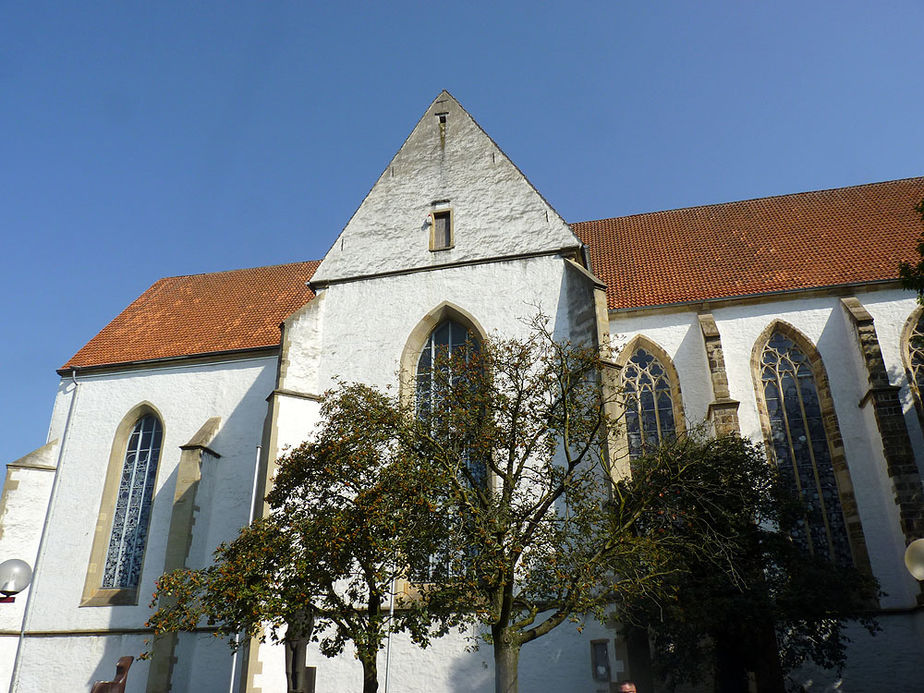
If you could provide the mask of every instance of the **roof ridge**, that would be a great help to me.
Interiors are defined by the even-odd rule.
[[[904,178],[828,188],[757,197],[698,205],[692,205],[681,207],[643,212],[627,215],[601,218],[582,221],[569,222],[569,225],[580,224],[590,224],[620,219],[630,219],[638,217],[697,209],[704,209],[715,207],[759,201],[802,196],[820,193],[830,192],[912,181],[924,181],[924,176],[913,176]]]
[[[253,270],[269,269],[297,265],[320,263],[322,260],[304,260],[292,262],[278,263],[267,265],[237,268],[209,272],[193,273],[181,275],[170,275],[162,277],[155,281],[155,284],[161,281],[172,279],[180,279],[192,277],[201,277],[208,276]]]

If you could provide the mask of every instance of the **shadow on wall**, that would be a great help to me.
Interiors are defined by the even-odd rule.
[[[446,680],[446,686],[448,690],[457,691],[471,691],[475,693],[494,693],[494,684],[493,647],[485,642],[481,634],[487,632],[486,628],[480,625],[475,625],[467,630],[471,637],[468,651],[453,657]],[[521,686],[521,690],[531,690]]]
[[[137,636],[118,636],[106,638],[106,643],[100,656],[96,667],[85,683],[85,690],[89,692],[96,681],[111,681],[114,677],[118,660],[122,657],[128,655],[136,657],[128,673],[127,684],[124,690],[128,693],[143,693],[145,689],[148,669],[148,662],[136,659],[140,640]]]
[[[196,569],[210,562],[213,551],[221,541],[233,539],[248,520],[257,444],[261,442],[266,409],[265,399],[273,385],[271,367],[268,375],[259,375],[221,425],[209,447],[222,456],[217,458],[206,453],[202,455],[201,478],[193,496],[189,491],[179,501],[193,504],[196,508],[192,521],[189,551],[185,565]],[[164,571],[179,468],[178,463],[153,498],[150,530],[148,535],[137,605],[109,608],[108,626],[112,629],[141,629],[153,612],[149,608],[154,582]],[[135,636],[107,636],[104,651],[87,685],[87,691],[95,680],[112,680],[116,661],[123,655],[135,656],[126,691],[140,693],[146,689],[150,661],[138,661],[137,656],[149,647],[144,641],[153,638],[149,632]],[[179,658],[174,667],[174,690],[182,690],[201,653],[184,642],[174,654]],[[220,646],[222,658],[209,650],[209,661],[217,680],[230,679],[231,650],[221,641]],[[213,411],[199,421],[192,422],[192,437],[211,416],[221,413]],[[239,368],[252,368],[254,364],[245,362]],[[176,422],[164,421],[165,428]],[[227,376],[233,379],[235,368]],[[215,640],[209,633],[209,643]]]
[[[556,341],[564,341],[569,340],[575,343],[593,343],[596,338],[596,315],[593,288],[588,277],[583,275],[566,261],[562,274],[556,313],[553,317],[553,336]],[[540,309],[537,305],[535,313]]]
[[[689,314],[687,327],[673,357],[673,362],[680,384],[680,393],[684,416],[684,425],[688,431],[707,419],[709,406],[713,399],[712,383],[709,364],[707,359],[706,348],[698,319],[694,314]],[[688,364],[696,364],[696,368],[684,367]]]
[[[248,522],[257,445],[261,443],[264,420],[266,415],[266,398],[273,386],[272,377],[259,376],[241,397],[238,404],[222,421],[219,430],[207,446],[221,457],[203,453],[200,468],[201,478],[192,496],[192,489],[179,501],[192,502],[195,507],[185,566],[196,569],[211,563],[213,553],[220,542],[233,540]],[[196,677],[206,664],[211,678],[217,681],[228,681],[231,675],[232,653],[224,639],[218,640],[211,633],[180,634],[174,655],[177,659],[173,667],[172,680],[174,690],[194,690]],[[161,493],[167,518],[165,527],[169,527],[176,484],[175,473],[171,483],[164,484]],[[147,577],[155,580],[163,573],[167,548],[165,539]],[[245,656],[241,650],[235,668],[240,672]],[[196,429],[207,421],[208,415],[196,424]],[[145,608],[144,621],[153,613]],[[149,595],[143,592],[140,597],[149,599]],[[254,367],[246,362],[241,368]],[[139,599],[139,607],[148,604]],[[220,415],[214,409],[209,415]]]

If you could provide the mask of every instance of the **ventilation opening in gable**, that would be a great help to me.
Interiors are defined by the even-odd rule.
[[[444,112],[440,113],[437,113],[436,116],[439,128],[440,144],[441,148],[445,146],[446,133],[448,114],[449,113]]]

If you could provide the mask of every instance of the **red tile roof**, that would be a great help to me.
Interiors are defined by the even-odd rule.
[[[912,208],[924,197],[924,177],[689,208],[571,224],[574,231],[589,248],[593,272],[607,284],[610,309],[624,309],[800,289],[896,279],[899,261],[916,259],[916,239],[924,229],[921,218]]]
[[[860,186],[696,207],[571,224],[574,231],[589,248],[593,272],[606,283],[610,309],[628,309],[757,294],[896,279],[899,261],[916,259],[916,242],[924,226],[914,207],[924,196],[923,177]],[[141,295],[63,366],[61,370],[276,346],[279,342],[278,324],[315,295],[305,286],[320,262],[298,263],[161,279]]]
[[[171,277],[159,280],[131,304],[62,366],[62,371],[75,367],[87,367],[210,353],[253,349],[278,345],[280,338],[279,323],[315,296],[306,285],[320,262],[314,261],[205,274]]]

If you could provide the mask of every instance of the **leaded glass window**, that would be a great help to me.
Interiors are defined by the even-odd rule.
[[[625,400],[626,426],[630,458],[634,459],[658,447],[662,441],[674,438],[676,431],[676,426],[671,381],[663,365],[650,351],[640,347],[634,351],[622,371],[622,383]]]
[[[157,417],[148,413],[137,421],[129,437],[117,495],[109,544],[106,556],[102,582],[102,588],[133,588],[138,586],[145,547],[162,438],[162,426]]]
[[[924,407],[924,403],[921,399],[924,392],[924,311],[921,311],[907,338],[908,362],[914,387],[912,388],[917,399],[919,408]]]
[[[770,446],[782,479],[801,497],[805,504],[804,516],[793,533],[793,539],[808,552],[842,565],[853,565],[853,560],[819,399],[815,375],[809,358],[790,338],[776,331],[769,340],[761,356],[760,377],[770,425]]]
[[[460,384],[461,370],[453,367],[461,359],[466,362],[479,348],[478,341],[467,327],[453,320],[445,320],[430,333],[418,359],[416,379],[416,411],[419,419],[426,421],[439,414],[439,409],[448,387],[454,387]],[[466,551],[457,547],[447,551],[443,557],[431,556],[429,564],[413,571],[412,576],[416,582],[430,582],[439,576],[453,570],[452,563],[466,560]],[[483,487],[487,482],[487,466],[483,460],[473,458],[467,447],[462,447],[462,459],[475,483]],[[434,426],[439,428],[440,422],[434,420]]]

